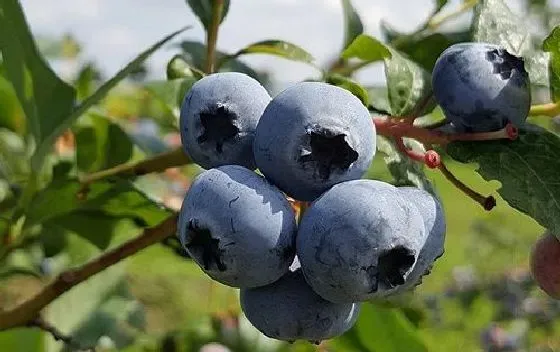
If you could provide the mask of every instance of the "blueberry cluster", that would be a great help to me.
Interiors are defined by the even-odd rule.
[[[205,77],[195,84],[183,101],[180,124],[182,141],[186,153],[206,170],[195,179],[185,197],[179,217],[178,235],[185,249],[207,275],[220,283],[240,289],[240,306],[250,322],[267,337],[290,341],[302,339],[316,342],[340,335],[352,327],[358,316],[360,303],[402,292],[415,286],[443,252],[445,225],[443,210],[438,200],[426,191],[410,187],[399,188],[381,181],[362,179],[376,152],[376,130],[368,110],[356,97],[346,90],[325,83],[307,82],[295,84],[272,99],[258,82],[241,73],[217,73]],[[298,224],[294,208],[287,197],[310,203]],[[264,176],[254,172],[257,168]]]

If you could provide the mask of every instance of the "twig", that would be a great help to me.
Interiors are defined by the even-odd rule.
[[[38,317],[29,322],[26,326],[32,327],[36,327],[50,334],[56,341],[60,341],[77,351],[90,351],[95,352],[95,347],[82,347],[78,342],[74,341],[72,337],[66,335],[59,330],[57,328],[46,322],[42,318]]]
[[[219,28],[222,17],[222,15],[224,4],[224,0],[212,0],[212,18],[211,23],[207,31],[207,57],[206,66],[205,70],[207,74],[214,72],[215,65],[216,49]]]
[[[40,311],[53,301],[64,293],[85,280],[126,258],[149,246],[159,242],[170,235],[176,232],[177,215],[173,215],[154,227],[146,229],[141,235],[105,253],[80,267],[63,272],[52,282],[46,286],[34,296],[15,307],[9,310],[0,310],[0,331],[20,326],[24,326],[37,317]]]
[[[117,176],[126,177],[134,177],[156,172],[162,172],[169,168],[185,165],[191,163],[191,159],[187,156],[181,148],[177,148],[177,149],[154,156],[136,163],[121,164],[112,168],[87,175],[81,178],[82,187],[82,191],[87,189],[90,184],[97,181],[111,177]]]
[[[439,168],[442,173],[454,186],[460,190],[483,207],[487,212],[496,206],[496,201],[494,197],[490,196],[486,197],[471,189],[465,184],[455,177],[446,166],[442,160],[439,165]]]
[[[560,104],[558,103],[546,103],[548,104],[535,105],[531,106],[529,113],[530,116],[544,116],[555,117],[559,115],[560,115]]]

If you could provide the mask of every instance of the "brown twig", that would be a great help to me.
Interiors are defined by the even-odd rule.
[[[192,161],[185,153],[181,147],[171,151],[156,155],[150,158],[134,163],[122,164],[111,168],[87,175],[81,178],[82,189],[80,193],[86,192],[88,187],[91,183],[111,177],[119,176],[122,177],[135,177],[156,172],[162,172],[170,168],[185,165],[191,163]]]
[[[473,190],[466,185],[458,179],[451,172],[446,166],[442,160],[439,165],[439,169],[442,173],[453,185],[464,193],[479,204],[486,210],[488,211],[492,209],[496,206],[496,199],[492,196],[488,196],[486,197]]]
[[[29,322],[26,326],[32,327],[36,327],[50,334],[56,341],[60,341],[62,342],[76,351],[90,351],[95,352],[95,347],[83,347],[70,336],[66,335],[59,330],[57,328],[46,322],[42,318],[38,317]]]
[[[57,298],[73,287],[111,266],[143,249],[160,241],[176,232],[177,215],[173,215],[154,227],[146,229],[142,234],[105,253],[80,267],[63,272],[53,281],[32,297],[15,307],[9,310],[0,310],[0,331],[21,326],[25,326],[38,317],[40,311]]]

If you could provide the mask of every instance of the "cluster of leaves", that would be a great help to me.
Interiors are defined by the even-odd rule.
[[[0,276],[0,280],[23,274],[47,279],[70,267],[78,265],[139,233],[143,228],[155,226],[173,212],[148,193],[141,180],[120,178],[101,181],[89,185],[85,197],[80,176],[136,161],[172,148],[156,138],[133,133],[103,105],[112,89],[126,83],[131,74],[141,72],[143,62],[154,52],[178,36],[183,30],[170,34],[141,54],[113,77],[102,83],[93,65],[87,63],[70,83],[56,75],[40,52],[18,0],[0,0]],[[242,61],[244,55],[267,54],[313,65],[321,75],[309,79],[324,81],[350,90],[375,114],[398,117],[421,116],[424,124],[443,118],[432,98],[430,73],[439,54],[451,44],[467,41],[481,41],[499,44],[525,59],[534,89],[536,100],[557,102],[560,97],[560,29],[555,27],[545,39],[534,36],[522,25],[523,21],[511,12],[502,0],[465,1],[460,13],[474,6],[474,16],[470,26],[454,32],[438,32],[446,0],[437,0],[432,15],[412,33],[401,33],[383,23],[383,41],[366,34],[359,15],[349,0],[342,0],[345,28],[344,40],[340,53],[329,67],[318,67],[312,54],[292,43],[279,40],[259,41],[232,53],[209,49],[212,39],[229,10],[230,1],[219,1],[222,6],[219,21],[214,22],[215,2],[207,0],[187,0],[188,4],[208,33],[206,43],[186,39],[176,45],[178,52],[166,66],[167,79],[140,83],[143,90],[158,107],[153,119],[164,132],[177,132],[179,103],[193,83],[208,73],[208,60],[214,57],[214,71],[242,71],[267,85],[269,78],[266,72],[258,72]],[[530,216],[554,233],[560,235],[560,188],[556,178],[559,169],[560,140],[547,121],[535,116],[514,142],[454,142],[437,151],[458,162],[479,164],[477,171],[485,180],[498,180],[502,185],[497,191],[510,206]],[[74,289],[48,307],[45,317],[85,345],[95,344],[101,336],[108,336],[120,349],[133,344],[145,327],[142,307],[128,290],[123,267],[119,264]],[[351,351],[424,351],[430,349],[417,331],[418,323],[413,309],[366,305],[357,326],[347,334],[329,344],[329,348]],[[422,166],[401,153],[391,139],[380,136],[379,148],[395,184],[409,184],[433,190]],[[353,78],[360,69],[374,64],[384,64],[387,85],[364,87]],[[29,350],[44,348],[55,351],[60,345],[44,346],[38,335],[24,340],[6,334],[6,344]],[[75,57],[80,49],[67,37],[58,46],[66,56]],[[59,151],[55,146],[67,134],[75,140],[70,152]],[[261,350],[308,350],[308,345],[289,346],[283,344]],[[217,333],[215,328],[204,343],[217,339],[227,344],[226,337]],[[195,339],[174,336],[163,341],[170,344]],[[241,351],[243,343],[237,341],[229,347]],[[76,307],[70,316],[66,311],[68,306]],[[377,338],[369,337],[374,330]]]

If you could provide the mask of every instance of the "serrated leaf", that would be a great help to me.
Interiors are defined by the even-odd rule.
[[[74,89],[58,77],[40,54],[35,43],[19,1],[15,0],[0,0],[0,48],[7,78],[11,81],[28,121],[29,132],[34,136],[37,144],[48,138],[71,112],[74,104],[76,93]]]
[[[62,180],[54,181],[45,188],[36,194],[26,215],[29,224],[39,224],[76,211],[101,211],[110,216],[134,219],[145,226],[155,226],[171,213],[153,201],[127,181],[119,181],[115,183],[105,182],[98,182],[91,185],[86,199],[82,199],[79,194],[82,189],[80,183],[74,180]]]
[[[394,184],[398,186],[412,186],[423,189],[435,195],[435,190],[432,184],[427,177],[425,173],[423,164],[412,160],[401,153],[393,141],[383,136],[377,136],[377,149],[385,155],[384,160],[394,180]],[[411,149],[419,151],[426,151],[419,142],[412,140],[407,140],[405,144]]]
[[[552,133],[540,127],[532,125],[528,125],[520,130],[519,137],[514,141],[460,142],[455,142],[448,145],[447,151],[455,160],[465,163],[475,162],[479,164],[478,172],[485,180],[497,180],[502,184],[498,192],[512,207],[530,216],[553,233],[560,234],[560,184],[558,177],[560,170],[560,138]]]
[[[224,62],[242,55],[249,54],[268,54],[284,58],[289,60],[303,62],[311,64],[313,63],[314,59],[312,55],[300,47],[292,43],[279,40],[266,40],[251,44],[240,50],[234,54],[229,56],[226,56],[220,60],[221,62],[220,67]]]
[[[133,147],[132,143],[125,132],[116,124],[111,122],[105,117],[98,115],[90,114],[89,118],[90,124],[78,128],[75,133],[76,143],[76,155],[78,168],[82,171],[89,173],[111,168],[128,161],[132,158]]]
[[[341,75],[335,74],[331,74],[326,78],[326,82],[333,85],[343,88],[347,90],[357,97],[366,107],[369,106],[369,100],[368,91],[362,86],[358,83],[349,78]]]
[[[407,116],[411,115],[418,116],[422,116],[434,109],[436,105],[432,98],[431,75],[421,67],[401,54],[393,50],[391,58],[385,58],[385,73],[387,81],[388,95],[392,113],[396,116]]]
[[[516,55],[521,56],[532,47],[530,33],[523,19],[513,13],[503,0],[481,0],[476,6],[474,11],[473,26],[473,36],[475,41],[491,43],[503,46],[509,53]]]
[[[132,72],[142,65],[153,53],[176,36],[191,27],[185,27],[168,35],[140,54],[110,79],[103,84],[90,96],[82,102],[69,114],[59,121],[53,130],[44,139],[39,145],[32,158],[32,165],[40,165],[43,159],[50,149],[54,141],[62,132],[68,128],[82,115],[94,105],[104,98],[108,92],[124,79]],[[3,0],[7,2],[12,0]]]
[[[194,13],[200,20],[206,30],[209,28],[212,22],[213,10],[213,5],[218,1],[212,0],[186,0],[187,3]],[[221,15],[220,24],[227,15],[230,5],[230,0],[223,0],[223,7]]]
[[[546,38],[543,43],[543,50],[550,53],[549,70],[548,69],[549,75],[550,91],[552,99],[556,102],[560,100],[560,26],[556,26]]]
[[[428,347],[418,331],[406,317],[402,311],[398,309],[385,307],[375,304],[363,304],[361,310],[359,318],[354,328],[358,337],[365,348],[371,352],[398,352],[402,351],[413,352],[420,352],[429,351]]]
[[[343,48],[347,48],[354,40],[357,36],[363,33],[364,29],[362,22],[359,15],[356,11],[352,4],[351,0],[341,0],[342,2],[343,14],[345,31],[344,29],[344,37]]]
[[[379,40],[367,35],[361,34],[355,38],[353,42],[342,52],[341,57],[346,59],[357,58],[367,62],[373,62],[382,60],[386,58],[391,58],[392,54],[385,44],[381,43]]]

